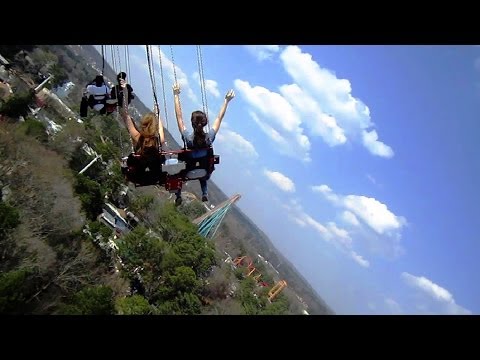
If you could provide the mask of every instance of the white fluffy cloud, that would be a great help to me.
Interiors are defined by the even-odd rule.
[[[309,215],[305,213],[300,213],[300,217],[305,223],[309,225],[314,229],[321,235],[322,235],[323,239],[328,241],[332,238],[331,237],[327,228],[319,222],[314,219]]]
[[[371,251],[376,252],[391,258],[402,255],[404,250],[400,243],[401,237],[401,232],[406,223],[405,218],[394,214],[386,205],[374,198],[358,195],[343,195],[337,194],[328,186],[323,184],[318,186],[311,186],[312,191],[322,194],[324,198],[337,207],[342,209],[341,218],[344,222],[354,227],[361,227],[361,223],[367,225],[374,233],[367,234],[366,239]]]
[[[380,141],[378,141],[378,133],[374,130],[370,131],[370,132],[363,130],[362,133],[363,144],[372,154],[387,158],[391,158],[394,154],[392,148]]]
[[[258,158],[258,154],[255,148],[251,142],[247,140],[241,135],[229,129],[223,129],[223,131],[219,132],[216,137],[218,143],[221,144],[222,149],[226,149],[230,153],[246,158],[250,159],[254,159]]]
[[[279,145],[289,145],[284,151],[289,151],[292,147],[296,150],[290,154],[305,161],[310,161],[309,149],[310,151],[310,142],[300,126],[301,122],[299,115],[292,107],[290,103],[281,95],[277,93],[260,86],[256,86],[252,87],[249,82],[237,79],[234,83],[236,89],[250,107],[250,113],[252,117],[266,134]]]
[[[341,202],[341,198],[333,192],[333,190],[327,185],[323,184],[318,186],[313,186],[311,187],[314,192],[318,192],[322,194],[325,198],[335,204],[337,204]]]
[[[248,159],[255,159],[259,156],[255,148],[251,142],[247,140],[239,134],[227,128],[217,134],[216,138],[221,147],[231,153],[237,155],[244,157]]]
[[[338,228],[336,224],[333,222],[328,222],[327,227],[329,231],[330,234],[336,238],[338,242],[344,246],[344,247],[351,248],[352,244],[352,240],[347,230],[340,228]]]
[[[405,282],[409,285],[417,288],[423,291],[435,299],[440,301],[451,302],[453,301],[453,297],[451,293],[447,290],[434,283],[430,280],[422,276],[418,277],[410,274],[404,271],[401,275]]]
[[[293,181],[291,179],[279,172],[273,171],[267,170],[269,169],[264,169],[264,175],[281,190],[287,192],[295,192],[295,185]]]
[[[280,47],[277,45],[245,45],[245,47],[249,52],[251,54],[258,60],[261,61],[272,58],[274,54],[278,53],[280,51]]]
[[[324,197],[335,205],[343,207],[350,211],[350,214],[344,214],[344,218],[355,221],[352,217],[352,213],[365,222],[372,229],[379,234],[390,233],[401,229],[405,224],[405,218],[396,215],[389,210],[387,206],[374,198],[358,195],[347,195],[345,196],[336,194],[326,185],[321,185],[319,186],[312,186],[312,190],[315,192],[321,193]]]
[[[349,80],[337,78],[331,71],[319,66],[308,53],[304,53],[298,46],[287,46],[280,54],[280,58],[287,73],[291,76],[295,83],[281,85],[278,92],[257,85],[252,85],[248,82],[240,79],[235,80],[235,87],[254,112],[260,120],[260,128],[272,138],[283,139],[299,148],[301,156],[309,162],[310,139],[306,136],[305,130],[312,137],[321,137],[324,142],[330,146],[338,146],[353,140],[360,142],[368,151],[374,155],[390,159],[394,154],[392,148],[378,139],[378,134],[370,117],[370,110],[362,101],[352,96],[352,88]],[[281,51],[278,47],[259,47],[255,46],[248,49],[264,59],[269,53]]]
[[[253,112],[249,110],[249,114],[251,117],[264,133],[273,141],[278,145],[280,149],[288,149],[288,141],[276,130],[271,126],[266,123],[261,121],[259,117]]]
[[[389,146],[378,140],[378,136],[375,130],[367,131],[375,126],[370,117],[370,110],[360,99],[353,97],[350,80],[337,78],[335,74],[329,70],[321,67],[308,53],[304,53],[298,46],[287,46],[279,55],[285,70],[297,84],[282,88],[293,102],[304,105],[316,114],[310,125],[313,134],[319,133],[329,145],[343,144],[349,136],[361,138],[364,146],[374,155],[388,158],[393,156],[393,150]],[[298,99],[298,94],[310,94],[304,101]]]
[[[360,266],[368,268],[370,265],[369,261],[365,259],[360,255],[355,252],[356,251],[351,250],[350,253],[350,255]]]
[[[302,119],[309,128],[313,136],[321,136],[328,145],[332,146],[344,144],[347,140],[343,129],[339,127],[334,117],[323,112],[320,107],[319,103],[312,98],[309,93],[304,91],[296,84],[289,85],[284,85],[280,87],[280,92],[287,101],[294,107],[296,111],[302,115]]]
[[[359,226],[360,224],[356,216],[351,212],[347,210],[342,212],[342,220],[349,224],[353,226]]]
[[[287,210],[287,216],[295,223],[302,227],[308,226],[317,232],[322,240],[332,244],[339,250],[354,260],[360,266],[368,268],[370,265],[369,261],[364,258],[353,250],[353,242],[347,230],[339,227],[333,222],[328,222],[325,226],[304,211],[298,200],[291,199],[289,204],[282,204],[283,208]]]
[[[348,195],[342,198],[344,206],[355,214],[379,234],[385,234],[383,233],[399,230],[404,225],[404,221],[402,217],[397,216],[389,210],[387,206],[374,198],[364,196],[352,195]]]
[[[465,315],[472,314],[471,311],[462,307],[456,303],[452,294],[446,289],[436,284],[424,276],[415,276],[403,271],[401,276],[405,283],[413,288],[419,290],[437,302],[441,307],[440,311],[445,314],[460,315]],[[428,311],[425,305],[423,305],[424,311]]]
[[[218,83],[214,80],[209,79],[205,79],[205,89],[207,93],[209,93],[215,97],[220,97],[220,93],[218,89]],[[200,77],[198,72],[194,72],[192,76],[193,79],[197,82],[198,82],[199,87],[201,87],[200,81]]]

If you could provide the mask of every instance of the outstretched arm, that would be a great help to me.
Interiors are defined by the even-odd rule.
[[[133,124],[133,121],[124,108],[120,108],[120,114],[129,132],[132,139],[135,143],[139,141],[140,134]]]
[[[124,100],[122,106],[119,110],[121,116],[129,132],[132,139],[135,143],[139,141],[140,134],[136,128],[135,127],[132,118],[129,116],[128,111],[128,92],[124,90],[126,85],[124,80],[121,80],[120,86],[123,88],[124,92]]]
[[[160,112],[157,104],[155,104],[154,107],[154,112],[158,120],[159,124],[159,132],[160,142],[160,146],[164,146],[163,145],[165,142],[164,130],[163,123],[160,117]]]
[[[175,111],[177,122],[178,127],[181,134],[186,130],[186,128],[183,121],[182,111],[181,109],[179,96],[180,92],[180,88],[178,84],[176,82],[173,87],[175,109]]]
[[[218,116],[217,117],[214,122],[211,128],[215,131],[215,135],[217,133],[219,129],[224,116],[229,102],[235,97],[235,94],[233,90],[230,90],[225,96],[224,104],[223,104]]]

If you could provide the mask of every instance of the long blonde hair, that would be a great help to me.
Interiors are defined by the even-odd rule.
[[[143,149],[147,147],[153,147],[158,146],[158,140],[159,132],[158,119],[154,113],[150,112],[150,113],[145,114],[142,118],[140,122],[140,129],[139,131],[141,136],[139,142],[140,151],[143,152]]]

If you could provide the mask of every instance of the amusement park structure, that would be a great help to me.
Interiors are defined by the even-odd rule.
[[[234,203],[240,199],[241,195],[237,194],[229,199],[216,206],[213,210],[211,210],[194,220],[193,221],[194,224],[198,225],[198,233],[204,237],[212,239],[215,235],[223,219],[230,208]],[[249,277],[254,274],[253,279],[261,286],[267,287],[268,284],[260,280],[262,275],[256,268],[251,258],[247,256],[241,256],[232,261],[232,263],[235,267],[242,266],[246,266],[246,276]],[[285,280],[281,280],[272,287],[268,293],[268,300],[271,301],[287,286],[287,282]]]
[[[281,280],[273,286],[270,290],[268,294],[268,300],[271,301],[287,286],[287,282],[285,280]]]
[[[212,239],[215,235],[217,231],[220,224],[230,208],[235,202],[239,200],[241,196],[238,193],[229,199],[216,206],[213,210],[210,210],[206,213],[194,220],[193,221],[194,224],[198,225],[198,233],[204,237]]]
[[[233,265],[237,267],[240,266],[246,266],[246,276],[249,277],[254,273],[257,272],[257,273],[253,278],[259,285],[267,287],[269,285],[264,282],[259,281],[262,275],[255,267],[251,258],[247,256],[241,256],[232,261]],[[268,293],[268,299],[270,302],[287,286],[287,282],[285,280],[281,280],[272,287]]]

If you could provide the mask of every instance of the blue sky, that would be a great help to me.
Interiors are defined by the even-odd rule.
[[[480,109],[480,46],[238,46],[202,46],[209,118],[214,121],[228,89],[235,89],[236,97],[231,101],[214,146],[222,161],[212,177],[227,195],[243,194],[238,206],[247,213],[338,314],[480,314],[480,243],[473,227],[480,216],[479,200],[480,166],[478,146]],[[185,116],[202,107],[195,46],[173,46],[176,73],[182,88],[181,101]],[[154,104],[144,46],[132,45],[130,49],[130,81],[136,93],[148,107]],[[168,128],[180,143],[172,106],[173,70],[169,45],[161,45],[166,92]],[[164,119],[158,49],[155,44],[154,53],[157,90]],[[122,59],[117,69],[126,70],[123,46],[118,46]],[[106,59],[111,62],[110,47]]]

